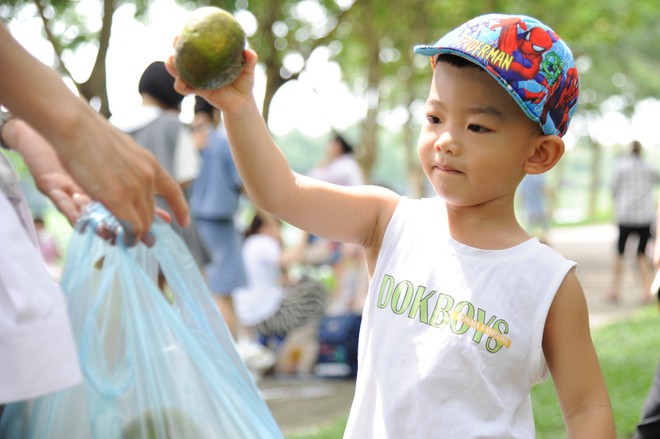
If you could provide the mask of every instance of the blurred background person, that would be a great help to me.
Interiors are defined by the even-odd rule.
[[[235,225],[235,215],[239,208],[239,202],[243,185],[233,160],[226,135],[222,128],[220,111],[212,106],[201,97],[196,97],[194,118],[191,124],[193,139],[201,157],[201,167],[199,175],[192,185],[190,193],[190,208],[203,241],[211,256],[211,261],[206,267],[207,282],[217,305],[234,338],[237,336],[238,324],[235,314],[232,296],[233,290],[248,285],[241,253],[242,238]]]
[[[549,190],[546,184],[546,174],[526,174],[518,188],[518,195],[523,214],[523,222],[528,233],[539,238],[541,242],[548,244],[547,234],[550,228],[550,205],[551,199]]]
[[[358,245],[347,243],[330,243],[330,250],[333,254],[328,258],[333,268],[336,281],[335,289],[330,307],[328,312],[332,314],[340,314],[348,312],[356,312],[361,313],[368,287],[368,277],[363,247]],[[365,184],[364,174],[354,155],[354,148],[344,137],[334,132],[332,138],[327,142],[324,156],[318,164],[308,172],[309,176],[331,183],[344,186],[356,186]],[[327,245],[319,237],[310,236],[310,246]]]
[[[61,254],[57,243],[53,235],[47,229],[44,219],[38,216],[34,216],[34,225],[39,246],[41,254],[51,274],[56,281],[59,280],[61,273],[61,267],[58,266],[58,262],[61,256]]]
[[[346,186],[355,186],[365,184],[364,175],[357,161],[354,156],[354,148],[345,138],[337,133],[333,133],[332,138],[327,142],[325,153],[320,162],[313,168],[309,171],[308,175],[321,180],[335,184]]]
[[[648,392],[643,408],[641,418],[637,426],[633,436],[634,439],[654,439],[660,437],[660,363],[658,363],[652,383],[651,387]],[[653,265],[655,274],[655,278],[652,284],[653,286],[649,293],[652,298],[657,301],[660,300],[660,295],[658,279],[660,279],[660,245],[656,244],[653,253]],[[655,236],[658,237],[660,233],[660,222],[655,222]],[[658,204],[656,215],[660,219],[660,201]]]
[[[199,173],[200,163],[198,153],[193,143],[189,128],[179,119],[183,97],[173,89],[174,79],[166,70],[163,61],[153,61],[144,71],[139,80],[138,91],[142,99],[142,105],[130,112],[114,115],[110,120],[116,127],[132,136],[134,140],[155,155],[157,160],[182,188],[185,193]],[[184,241],[200,270],[211,260],[208,252],[199,236],[192,214],[189,227],[182,227],[175,221],[169,223]],[[171,213],[164,199],[156,194],[156,205],[169,213]]]
[[[243,247],[243,257],[248,277],[248,287],[236,289],[235,296],[236,311],[242,324],[251,332],[253,337],[259,338],[266,342],[270,339],[276,339],[275,348],[278,354],[277,368],[280,372],[310,374],[316,361],[319,349],[317,333],[321,319],[325,313],[328,293],[321,283],[304,275],[298,280],[292,280],[289,276],[289,268],[302,261],[307,238],[305,234],[297,245],[285,249],[281,234],[281,222],[277,218],[262,212],[256,212],[246,232]]]
[[[619,229],[615,256],[613,266],[612,285],[605,299],[611,302],[617,302],[620,298],[620,288],[623,270],[625,248],[630,236],[634,234],[638,237],[635,263],[638,271],[640,282],[640,298],[644,303],[652,300],[649,294],[651,282],[651,266],[646,253],[647,244],[651,236],[651,227],[655,220],[655,203],[653,197],[653,188],[660,180],[660,174],[642,156],[642,144],[636,140],[630,143],[630,152],[619,159],[614,170],[612,185],[616,221]]]

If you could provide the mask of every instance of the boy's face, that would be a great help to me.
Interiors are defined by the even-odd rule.
[[[426,105],[426,120],[422,127],[418,147],[418,151],[423,170],[437,193],[450,204],[459,207],[477,206],[499,200],[513,199],[516,187],[524,175],[523,167],[527,159],[533,154],[535,141],[542,137],[540,127],[526,116],[504,89],[486,72],[476,67],[456,67],[441,61],[436,65],[429,95]]]

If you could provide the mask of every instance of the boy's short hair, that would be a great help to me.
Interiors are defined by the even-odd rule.
[[[439,54],[452,54],[464,58],[482,68],[498,81],[513,98],[527,116],[535,122],[539,123],[544,134],[562,136],[566,133],[571,118],[576,109],[579,92],[579,80],[572,53],[569,48],[552,29],[534,18],[520,15],[487,14],[472,19],[447,34],[434,44],[416,46],[414,50],[419,54],[430,56],[433,66]]]

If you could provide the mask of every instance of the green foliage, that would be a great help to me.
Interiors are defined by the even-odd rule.
[[[617,0],[587,0],[576,3],[566,0],[546,0],[539,2],[516,0],[494,0],[474,2],[455,1],[435,2],[412,0],[405,2],[388,2],[381,0],[342,2],[331,0],[253,0],[249,1],[223,0],[196,1],[180,0],[189,9],[207,5],[214,5],[230,11],[247,8],[258,20],[259,29],[250,39],[250,43],[280,76],[281,82],[296,77],[298,72],[287,71],[282,61],[285,54],[299,53],[305,60],[316,46],[328,45],[342,66],[346,79],[357,86],[363,81],[369,61],[373,57],[367,50],[375,39],[376,58],[382,65],[382,83],[388,90],[387,100],[393,105],[408,102],[405,92],[396,86],[412,65],[410,51],[414,44],[433,42],[450,29],[475,15],[493,11],[534,15],[551,25],[571,46],[577,58],[582,58],[581,75],[583,90],[595,91],[595,100],[587,102],[594,108],[609,96],[616,94],[627,96],[629,106],[641,98],[660,95],[660,77],[656,74],[660,61],[656,55],[660,34],[656,19],[660,12],[660,2],[649,0],[623,3]],[[39,4],[52,29],[64,29],[53,34],[53,44],[63,51],[73,51],[84,44],[92,44],[98,37],[99,30],[81,16],[75,2],[60,0],[45,2],[21,0],[7,0],[0,8],[0,17],[7,22],[26,6]],[[428,73],[427,65],[420,62],[414,77],[419,84],[417,96],[424,96]],[[144,17],[152,1],[147,0],[134,1],[136,19]],[[320,13],[321,20],[311,20],[299,11],[313,4]],[[623,73],[627,82],[614,84],[612,76]],[[126,1],[115,1],[114,8],[121,6]],[[99,18],[102,14],[103,2],[99,1]]]
[[[29,179],[31,178],[27,167],[21,157],[21,156],[14,152],[3,150],[5,149],[0,149],[0,154],[4,155],[9,160],[12,165],[13,169],[14,169],[21,179]]]
[[[296,130],[284,136],[278,137],[275,139],[295,172],[305,174],[320,161],[324,154],[326,142],[329,140],[329,136],[323,136],[314,138],[306,136]]]
[[[576,2],[565,0],[547,0],[532,2],[524,0],[438,1],[409,0],[405,2],[391,2],[383,0],[204,0],[198,1],[179,0],[188,10],[213,4],[234,13],[252,13],[258,28],[248,39],[249,45],[259,53],[261,63],[266,68],[267,86],[264,103],[264,116],[268,119],[269,104],[275,93],[286,81],[295,80],[302,71],[284,63],[286,56],[295,55],[305,63],[316,48],[325,47],[341,67],[343,79],[354,93],[362,98],[376,96],[373,108],[357,128],[354,138],[365,151],[363,164],[373,180],[403,188],[406,184],[408,171],[402,164],[414,161],[414,139],[418,126],[411,104],[426,99],[431,71],[427,60],[412,53],[414,44],[430,43],[469,18],[488,12],[519,13],[535,16],[552,26],[570,45],[578,62],[582,92],[577,114],[600,113],[600,103],[615,95],[623,97],[624,113],[630,115],[638,99],[660,96],[660,59],[656,54],[660,41],[660,27],[655,24],[660,13],[660,1],[646,0],[623,3],[618,0],[587,0]],[[26,6],[39,4],[50,29],[59,31],[51,36],[54,48],[66,53],[98,41],[98,20],[88,23],[79,15],[76,2],[9,0],[0,5],[0,17],[7,22]],[[376,123],[379,114],[395,109],[405,109],[409,114],[409,121],[400,134],[387,131]],[[152,2],[148,0],[134,1],[136,18],[144,17]],[[309,168],[315,155],[302,147],[299,159],[301,168]],[[98,0],[99,18],[103,16],[103,6],[119,7],[127,1]],[[87,80],[89,87],[104,87],[104,72],[95,71],[97,81]],[[105,97],[100,91],[78,88],[86,96]],[[296,143],[323,143],[317,139],[300,139]],[[586,130],[575,130],[577,136],[589,136]],[[593,163],[597,155],[588,156],[588,163]],[[66,74],[66,66],[55,66]],[[30,10],[37,14],[40,9],[32,6]],[[290,149],[291,156],[297,156],[297,150]]]
[[[95,43],[99,39],[100,26],[103,15],[103,3],[110,0],[98,1],[98,21],[89,22],[86,16],[81,13],[81,9],[75,6],[77,2],[65,0],[53,0],[46,2],[35,0],[12,0],[3,2],[4,8],[0,8],[0,19],[7,22],[14,18],[20,11],[29,6],[39,5],[35,10],[35,15],[42,15],[52,33],[46,37],[53,45],[57,51],[68,52],[74,52],[83,45]],[[140,19],[144,17],[151,2],[147,0],[130,1],[124,0],[113,0],[115,10],[125,3],[129,3],[135,6],[135,19]]]

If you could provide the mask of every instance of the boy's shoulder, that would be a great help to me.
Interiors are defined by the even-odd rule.
[[[444,211],[446,209],[444,200],[438,196],[424,197],[409,197],[405,195],[401,195],[397,206],[395,212],[404,210],[412,212],[415,214],[420,214],[425,211],[427,212],[440,210]]]
[[[401,222],[408,221],[414,223],[417,230],[420,231],[429,226],[434,226],[439,227],[441,223],[446,225],[446,220],[447,214],[445,202],[440,196],[413,198],[405,196],[400,196],[398,203],[393,213],[391,220],[395,220]]]

